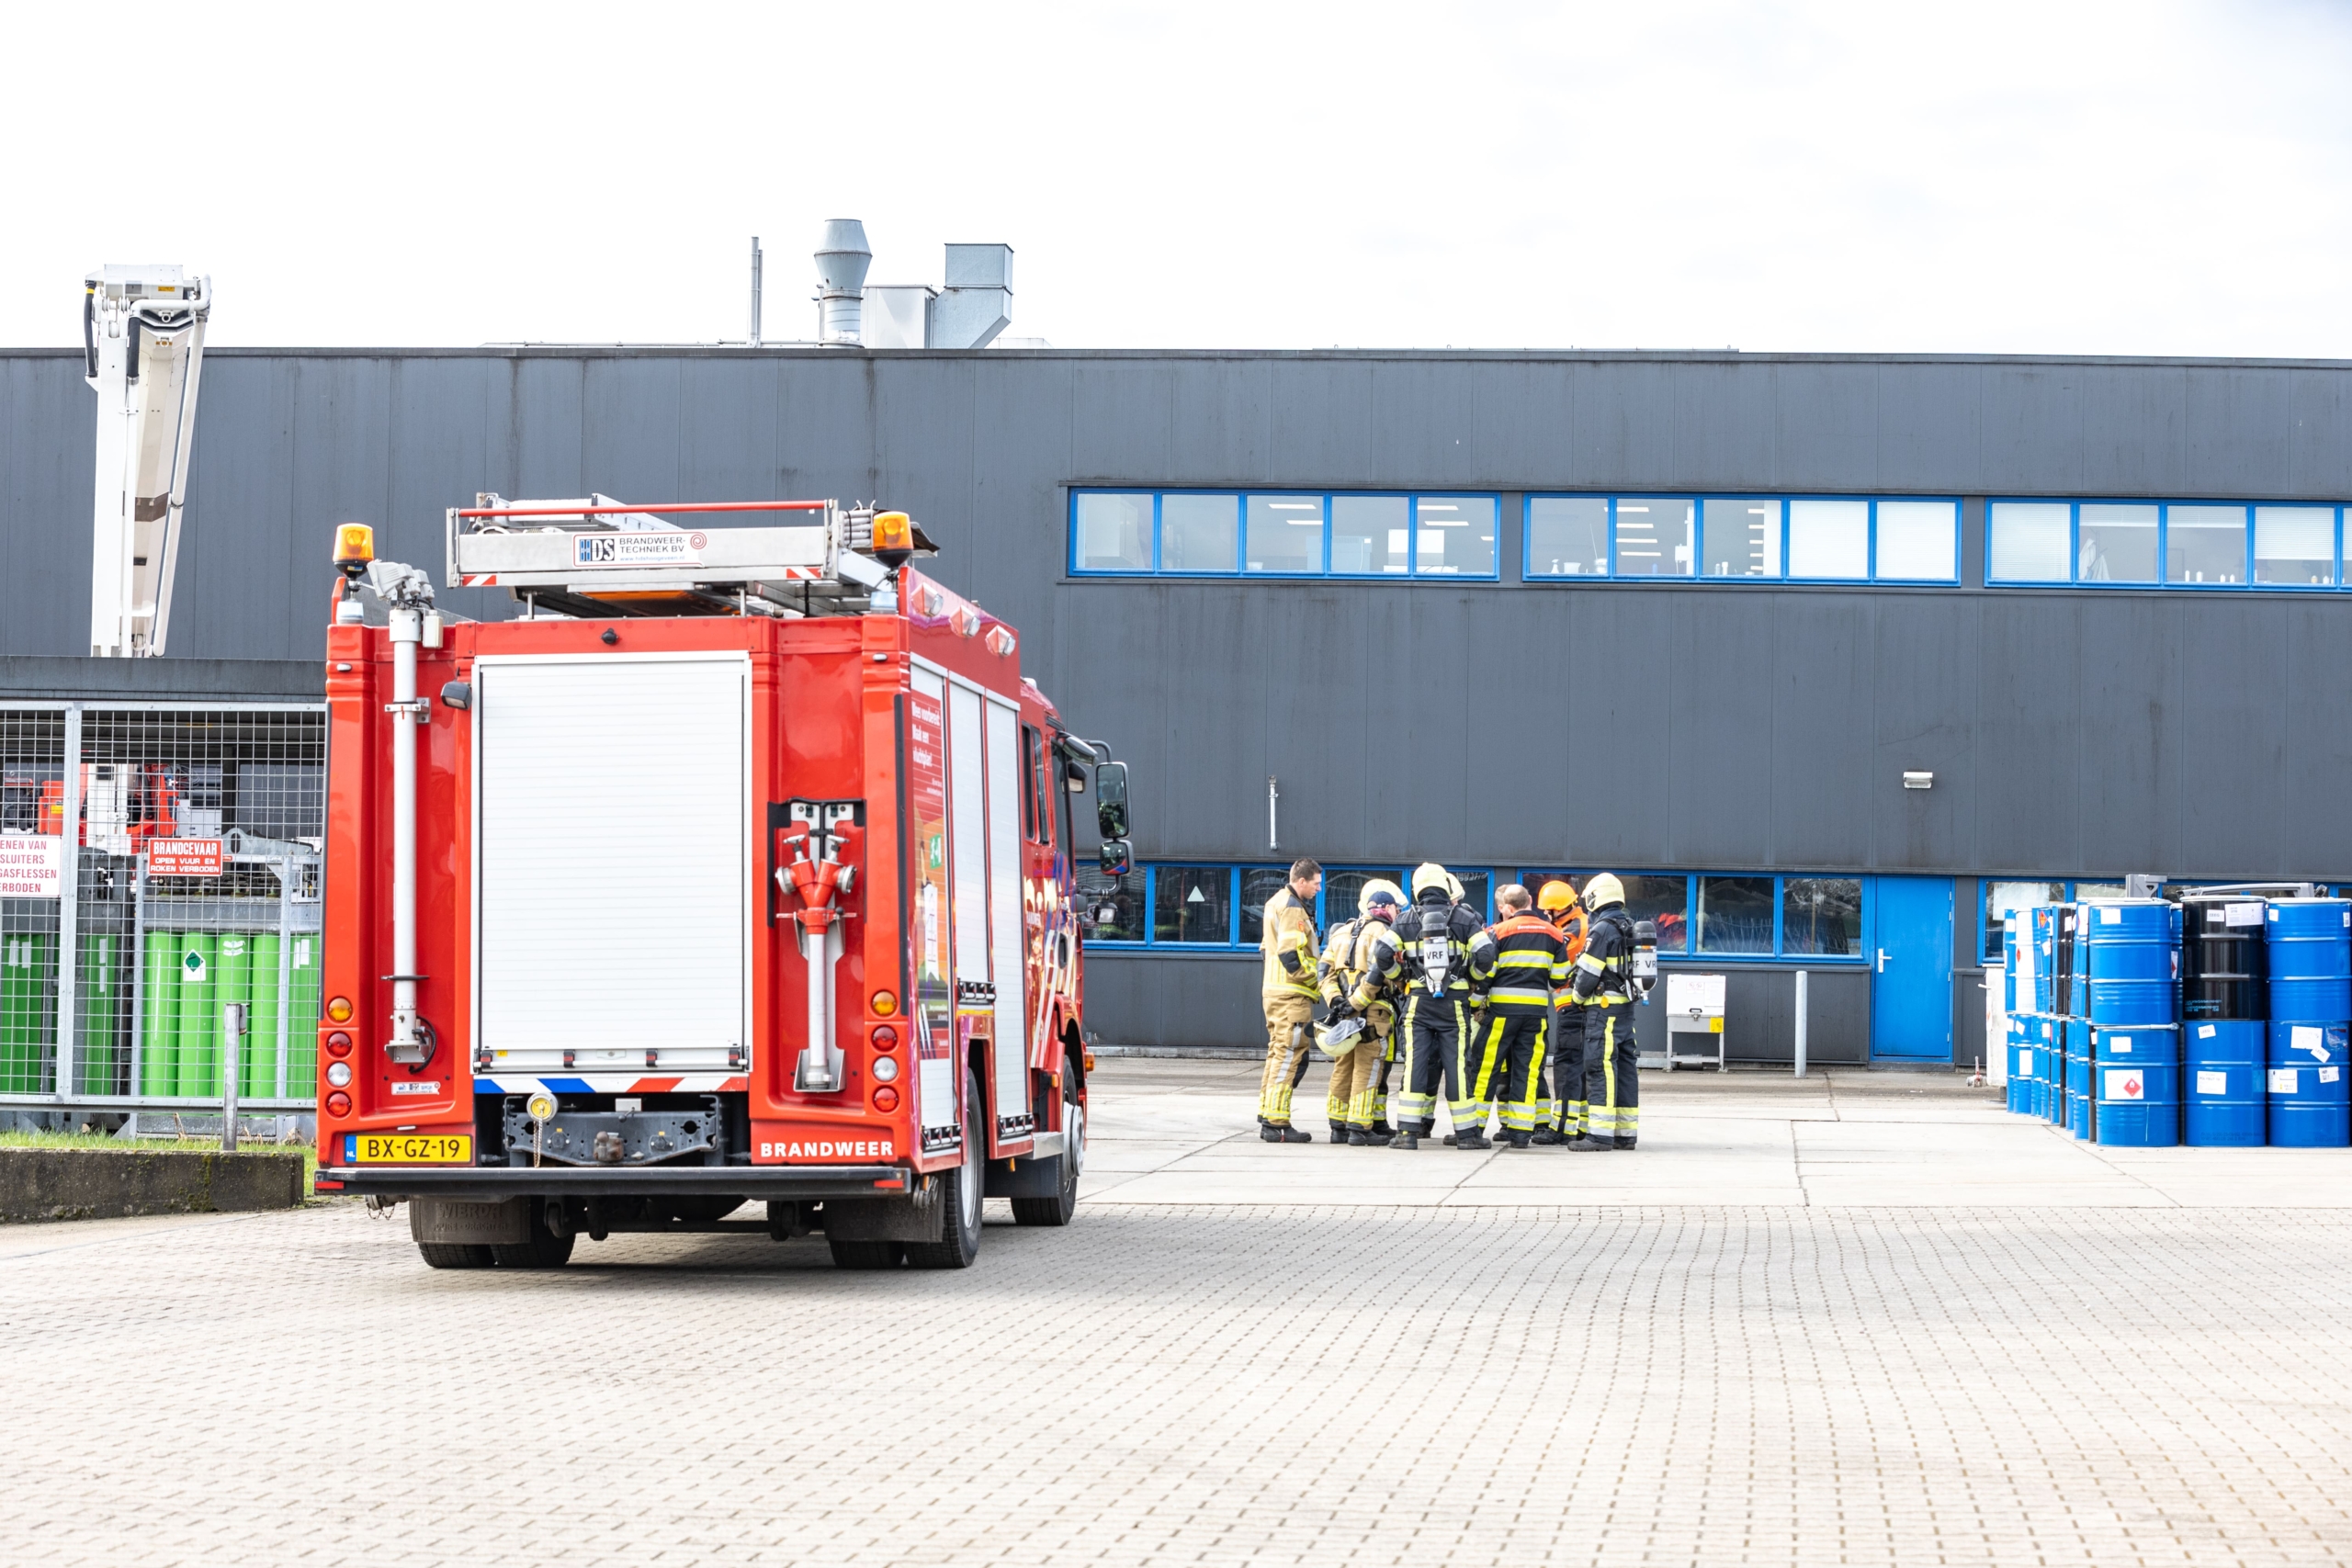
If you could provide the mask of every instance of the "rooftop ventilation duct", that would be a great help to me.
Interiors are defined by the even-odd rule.
[[[815,254],[820,285],[820,342],[828,344],[859,345],[863,341],[862,300],[864,283],[873,258],[860,220],[835,220],[827,222],[821,244]]]

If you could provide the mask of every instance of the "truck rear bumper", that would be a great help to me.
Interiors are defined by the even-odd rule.
[[[829,1198],[907,1196],[921,1187],[922,1179],[902,1166],[826,1167],[727,1166],[620,1169],[539,1167],[319,1167],[314,1188],[322,1192],[388,1197],[494,1200],[516,1197],[631,1197],[738,1195],[749,1201],[815,1201]]]

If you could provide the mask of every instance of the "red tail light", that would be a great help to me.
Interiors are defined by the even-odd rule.
[[[885,1085],[876,1089],[873,1096],[873,1103],[877,1111],[888,1112],[895,1111],[899,1103],[899,1094],[894,1087]]]

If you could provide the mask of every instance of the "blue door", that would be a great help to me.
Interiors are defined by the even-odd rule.
[[[1873,1059],[1950,1062],[1952,1049],[1952,980],[1954,885],[1951,878],[1876,877],[1872,925],[1871,1053]]]

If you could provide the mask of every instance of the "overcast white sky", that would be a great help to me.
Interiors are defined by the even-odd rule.
[[[217,344],[469,344],[487,341],[713,341],[743,335],[749,235],[766,242],[770,339],[808,335],[809,254],[826,217],[865,220],[879,283],[939,281],[943,241],[1005,241],[1017,251],[1012,333],[1073,347],[1635,346],[2352,356],[2352,4],[2346,0],[1710,4],[1022,4],[502,6],[12,6],[2,21],[0,344],[76,342],[81,276],[99,262],[174,260],[213,276]]]

